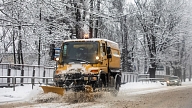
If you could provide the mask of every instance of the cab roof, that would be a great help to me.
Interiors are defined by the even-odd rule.
[[[85,41],[83,42],[88,41],[94,41],[92,42],[99,41],[103,41],[107,42],[107,46],[114,48],[119,49],[119,47],[117,43],[113,41],[107,39],[95,38],[92,38],[88,39],[74,39],[68,40],[64,40],[64,42],[72,42]]]

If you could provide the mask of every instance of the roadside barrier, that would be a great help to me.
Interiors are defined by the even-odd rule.
[[[47,77],[50,81],[53,76],[53,73],[55,69],[54,67],[48,67],[36,65],[17,64],[0,63],[0,86],[14,86],[12,85],[11,85],[13,81],[13,77],[17,78],[16,79],[15,82],[16,84],[20,84],[21,86],[25,83],[33,82],[35,83],[39,82],[42,83],[46,83],[46,81]]]
[[[32,88],[33,86],[33,85],[38,83],[42,84],[43,83],[45,84],[52,83],[52,79],[55,68],[56,67],[48,67],[36,65],[17,64],[2,63],[0,63],[0,86],[6,87],[10,87],[15,86],[19,83],[22,87],[24,83],[25,84],[32,84]],[[121,83],[137,82],[142,81],[142,82],[151,81],[163,81],[169,76],[163,75],[156,75],[156,77],[154,78],[149,78],[149,74],[139,74],[136,72],[122,72],[121,81]]]
[[[16,88],[17,84],[22,84],[21,86],[25,86],[23,84],[31,84],[32,86],[32,90],[33,88],[33,86],[36,84],[40,84],[41,86],[42,82],[37,81],[39,82],[35,82],[35,79],[44,79],[45,80],[44,84],[48,85],[49,83],[49,86],[51,81],[48,80],[52,80],[52,77],[37,77],[23,76],[0,76],[1,79],[5,79],[4,78],[8,79],[8,78],[12,80],[11,82],[7,83],[0,83],[1,84],[8,84],[10,88],[10,84],[12,88],[13,86],[13,91],[15,91],[15,86]],[[17,83],[17,79],[29,79],[32,81],[28,82]]]

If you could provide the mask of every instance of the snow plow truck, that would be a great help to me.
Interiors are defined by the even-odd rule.
[[[54,86],[41,86],[44,92],[44,93],[53,92],[62,95],[66,92],[70,90],[77,92],[83,91],[84,92],[92,92],[104,90],[110,92],[113,96],[117,96],[119,89],[121,85],[120,52],[120,51],[119,47],[117,43],[106,39],[92,38],[94,39],[79,39],[65,40],[62,44],[59,57],[55,59],[57,64],[56,69],[53,76]]]

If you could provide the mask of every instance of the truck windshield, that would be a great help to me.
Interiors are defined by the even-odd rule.
[[[79,41],[77,42],[65,42],[62,47],[61,53],[62,57],[62,63],[61,61],[62,65],[64,63],[96,63],[96,59],[95,59],[98,54],[98,48],[99,44],[98,42],[88,41]]]

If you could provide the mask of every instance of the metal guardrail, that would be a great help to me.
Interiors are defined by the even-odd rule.
[[[52,79],[54,78],[50,77],[37,77],[23,76],[0,76],[1,79],[6,78],[12,79],[12,82],[6,83],[0,83],[1,84],[9,84],[9,87],[11,83],[13,86],[13,91],[15,91],[16,84],[21,84],[22,87],[24,83],[25,84],[31,84],[32,86],[32,90],[33,88],[33,86],[36,84],[41,84],[44,82],[35,81],[35,79],[45,79],[46,80],[45,84],[48,85],[49,83],[50,82],[47,80]],[[31,82],[23,82],[17,83],[16,79],[17,80],[18,77],[19,79],[24,78],[31,79]]]
[[[143,81],[141,82],[147,81],[145,82],[153,81],[151,82],[157,81],[161,81],[161,82],[165,81],[168,76],[169,78],[169,75],[156,75],[155,78],[151,78],[150,79],[149,74],[141,74],[129,72],[122,72],[121,84],[122,83],[137,82]]]
[[[49,82],[48,80],[52,79],[54,70],[55,70],[55,67],[48,67],[36,65],[18,64],[0,63],[0,84],[6,84],[9,86],[12,84],[20,84],[22,85],[28,83],[26,84],[38,83],[45,83]],[[156,78],[149,78],[149,74],[139,74],[135,72],[122,72],[121,83],[137,82],[140,81],[159,81],[157,80],[162,81],[164,77],[165,80],[166,79],[166,75],[156,75]],[[38,78],[39,82],[36,82]],[[14,81],[15,81],[15,83],[11,83]],[[31,80],[30,82],[27,80]]]
[[[123,83],[134,82],[138,82],[138,74],[137,73],[127,72],[122,72],[121,83],[125,84]]]
[[[153,82],[158,81],[162,81],[163,83],[164,79],[165,78],[139,78],[138,81],[142,81],[142,82],[146,81],[149,82],[149,81]]]
[[[18,77],[16,82],[18,83],[18,79],[21,84],[21,85],[30,79],[25,77],[35,77],[33,78],[41,77],[43,81],[44,84],[45,82],[45,78],[42,77],[53,77],[53,73],[55,69],[55,67],[48,67],[39,65],[35,65],[19,64],[2,63],[0,63],[0,76],[3,76],[8,78],[7,79],[3,78],[0,79],[0,84],[4,83],[9,84],[6,86],[10,86],[11,81],[12,81],[12,76],[18,76],[20,76]],[[11,77],[8,77],[6,76],[11,76]]]

